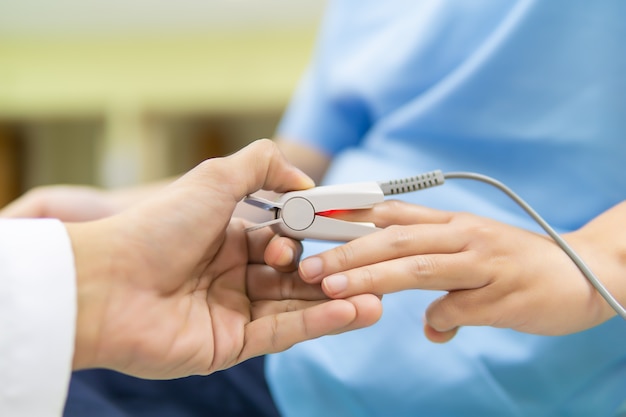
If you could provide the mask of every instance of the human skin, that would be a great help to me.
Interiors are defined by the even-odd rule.
[[[372,221],[385,230],[358,239],[302,261],[299,272],[307,283],[320,283],[328,297],[341,298],[363,293],[385,294],[410,289],[441,290],[447,293],[429,305],[425,314],[425,334],[432,341],[445,342],[453,338],[459,327],[483,325],[512,329],[533,334],[558,335],[573,333],[593,327],[615,316],[615,312],[588,281],[567,255],[548,237],[472,214],[441,211],[397,201],[387,201],[371,209],[344,213],[341,218],[352,221]],[[620,302],[626,304],[626,235],[621,225],[626,224],[626,201],[603,213],[580,229],[563,236]]]
[[[204,375],[227,368],[252,357],[284,350],[301,341],[363,327],[376,321],[381,314],[380,299],[373,295],[361,295],[343,300],[328,300],[317,284],[309,285],[300,281],[294,266],[299,244],[286,239],[277,240],[270,230],[249,234],[244,231],[245,221],[231,218],[235,206],[247,194],[263,188],[277,192],[310,187],[313,183],[308,177],[288,163],[272,141],[260,140],[229,157],[208,160],[174,182],[141,202],[121,212],[94,221],[65,223],[73,247],[77,278],[77,319],[73,369],[103,367],[146,378],[173,378],[191,375]]]
[[[352,242],[320,257],[320,261],[304,261],[299,271],[311,282],[319,282],[328,275],[349,276],[349,288],[339,291],[330,284],[335,278],[323,282],[326,293],[334,298],[369,290],[380,295],[409,288],[439,288],[451,292],[430,306],[425,315],[425,333],[432,341],[442,342],[450,340],[460,326],[489,324],[542,334],[561,334],[587,328],[611,318],[614,313],[556,245],[549,238],[466,213],[451,213],[390,201],[378,206],[374,210],[354,212],[345,219],[374,221],[388,230]],[[78,214],[115,211],[152,193],[163,184],[152,184],[134,189],[106,191],[77,187],[44,187],[33,190],[3,210],[0,215],[14,215],[52,213]],[[624,222],[624,203],[599,216],[581,229],[565,236],[614,294],[626,305],[624,281],[618,279],[626,267],[626,244],[624,234],[616,233]],[[331,158],[311,148],[278,139],[278,146],[288,159],[317,182],[323,175]],[[437,253],[437,242],[442,243],[440,233],[447,229],[454,235],[445,242],[464,239],[472,248],[449,253]],[[267,248],[273,259],[294,259],[293,241],[274,239]],[[378,239],[384,235],[388,246],[404,246],[407,254],[391,253],[381,260]],[[453,284],[442,281],[444,274],[454,274],[453,265],[435,264],[441,260],[457,264],[457,280],[472,288],[455,289]],[[411,269],[412,262],[416,269],[397,273],[393,276],[384,275],[385,269],[392,260],[399,271],[402,267]],[[362,275],[377,273],[367,285]],[[490,283],[483,285],[469,280],[480,280],[481,274]],[[506,305],[505,316],[498,316],[499,305]],[[359,259],[349,257],[350,252],[366,254]],[[423,282],[429,274],[439,285]],[[427,248],[426,236],[431,236],[434,246]],[[496,298],[499,293],[507,295],[506,300]],[[498,274],[499,262],[506,267]],[[568,320],[569,309],[575,312]],[[474,260],[485,264],[470,264]],[[492,241],[489,233],[496,234]],[[561,304],[570,308],[560,308]]]
[[[32,188],[24,194],[4,207],[0,209],[0,217],[56,218],[66,221],[79,222],[99,219],[113,215],[154,195],[177,178],[165,178],[159,181],[112,189],[103,189],[91,186],[68,184],[47,185]],[[274,141],[281,152],[291,164],[297,167],[317,183],[321,180],[331,159],[315,149],[287,141],[278,139]],[[251,210],[245,205],[240,205],[238,209],[239,217],[253,217],[258,214],[258,210]],[[268,197],[272,195],[271,191],[260,191]]]

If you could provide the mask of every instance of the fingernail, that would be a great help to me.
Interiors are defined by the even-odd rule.
[[[295,256],[294,250],[286,245],[285,245],[276,262],[278,266],[286,266],[290,265],[293,261]]]
[[[312,280],[322,274],[323,268],[323,263],[321,259],[317,257],[312,257],[305,259],[301,262],[300,267],[300,271],[304,279]]]
[[[348,278],[344,275],[333,275],[324,279],[323,285],[327,291],[334,294],[342,292],[346,290],[348,285]]]

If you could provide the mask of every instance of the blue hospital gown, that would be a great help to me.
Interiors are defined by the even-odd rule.
[[[311,65],[291,103],[279,129],[280,136],[312,146],[334,158],[324,182],[333,183],[400,178],[435,169],[479,172],[499,179],[521,195],[560,232],[574,230],[626,197],[626,3],[620,0],[568,1],[546,0],[471,1],[433,0],[331,0]],[[464,327],[453,341],[442,346],[428,342],[422,334],[422,317],[426,307],[440,293],[414,290],[385,296],[383,319],[371,328],[310,341],[267,359],[266,374],[277,406],[285,417],[328,416],[613,416],[626,400],[626,323],[618,317],[588,331],[561,337],[545,337],[486,327]],[[540,230],[506,195],[484,184],[450,180],[443,186],[402,196],[409,201],[441,209],[467,211],[533,230]],[[328,243],[306,243],[307,255],[328,248]]]

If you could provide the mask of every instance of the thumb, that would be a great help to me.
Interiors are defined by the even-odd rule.
[[[280,192],[310,188],[315,185],[312,179],[288,162],[275,143],[268,139],[258,139],[230,156],[214,159],[214,167],[219,172],[225,173],[223,183],[230,189],[226,190],[238,201],[247,195],[261,189]]]

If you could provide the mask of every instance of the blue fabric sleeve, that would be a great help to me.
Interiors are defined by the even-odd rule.
[[[358,145],[371,124],[369,119],[366,99],[360,95],[356,89],[349,91],[350,87],[333,81],[332,73],[344,70],[335,64],[325,65],[329,62],[336,62],[337,55],[349,46],[356,34],[344,32],[341,22],[348,17],[348,10],[338,2],[330,2],[321,30],[321,34],[316,46],[312,63],[305,74],[288,107],[278,128],[278,135],[282,138],[306,144],[332,156],[349,147]]]

